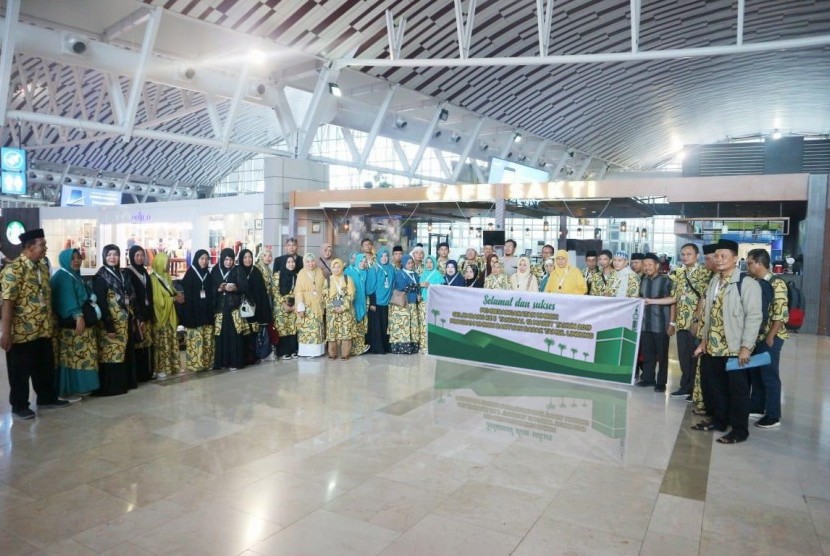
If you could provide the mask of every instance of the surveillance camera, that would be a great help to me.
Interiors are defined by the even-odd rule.
[[[87,44],[85,40],[79,37],[75,36],[67,36],[64,41],[63,48],[64,52],[69,53],[67,54],[81,55],[85,53],[87,49]]]
[[[399,116],[397,116],[395,122],[395,126],[400,129],[403,129],[407,127],[408,123],[403,117]]]

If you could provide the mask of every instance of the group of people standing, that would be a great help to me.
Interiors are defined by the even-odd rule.
[[[679,388],[670,395],[698,403],[694,412],[710,417],[695,430],[732,430],[720,440],[729,444],[746,440],[749,411],[759,416],[758,427],[775,428],[780,422],[780,382],[777,365],[786,335],[787,291],[783,281],[771,279],[769,253],[756,249],[748,255],[749,280],[737,270],[737,244],[726,240],[704,247],[705,265],[697,264],[698,246],[689,243],[681,249],[682,266],[665,276],[655,254],[629,254],[588,252],[584,271],[570,264],[568,252],[544,245],[541,262],[533,265],[527,256],[514,256],[515,242],[507,240],[502,258],[486,245],[482,257],[469,248],[460,262],[449,258],[449,244],[439,243],[436,256],[427,256],[420,244],[406,254],[400,246],[376,250],[369,238],[346,260],[334,258],[331,244],[323,244],[319,254],[297,255],[297,242],[290,238],[279,258],[264,249],[256,259],[250,250],[224,248],[212,270],[207,250],[196,251],[180,285],[169,276],[167,255],[158,252],[148,270],[144,248],[135,244],[129,248],[124,269],[118,245],[104,246],[101,266],[89,285],[80,275],[82,253],[70,248],[58,253],[58,269],[50,276],[43,230],[32,230],[21,235],[22,255],[6,266],[0,276],[3,302],[0,347],[6,351],[12,411],[20,419],[35,418],[27,400],[30,377],[41,407],[64,407],[68,396],[87,394],[103,396],[123,394],[143,382],[181,372],[239,368],[273,356],[283,359],[323,356],[345,359],[366,353],[412,354],[427,351],[426,310],[430,287],[437,285],[614,297],[640,297],[646,301],[641,334],[642,371],[638,385],[666,391],[669,337],[676,334],[682,376]],[[725,371],[726,361],[735,356],[745,365],[753,352],[770,351],[772,364],[750,371]],[[766,323],[762,320],[760,281],[774,282],[774,298]],[[185,361],[183,370],[177,334],[180,324],[185,333]]]

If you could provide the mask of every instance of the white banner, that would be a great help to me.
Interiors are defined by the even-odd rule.
[[[506,366],[622,383],[634,383],[643,301],[638,299],[553,294],[440,286],[431,286],[427,310],[428,334],[428,353],[434,355]]]

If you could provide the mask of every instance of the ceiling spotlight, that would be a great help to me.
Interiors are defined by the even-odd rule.
[[[335,83],[329,83],[329,90],[332,96],[337,97],[342,97],[342,92],[339,86]]]
[[[196,76],[196,72],[195,68],[191,67],[182,67],[179,71],[179,76],[184,79],[188,80],[192,80]]]
[[[518,160],[523,162],[524,161],[528,158],[527,157],[525,154],[521,154],[518,156]]]
[[[68,36],[64,42],[64,51],[71,54],[77,55],[81,55],[85,53],[87,49],[87,44],[85,40],[76,36]]]
[[[459,143],[461,139],[461,137],[458,133],[454,132],[452,132],[450,139],[453,143]]]
[[[776,128],[772,134],[772,138],[773,140],[777,140],[781,138],[782,136],[781,132],[777,129]]]
[[[513,141],[516,143],[517,143],[521,142],[522,138],[522,137],[521,133],[515,132],[517,133],[514,133]]]
[[[436,130],[433,135],[434,135],[434,138],[440,138],[442,134],[442,131],[440,130]]]
[[[486,151],[489,149],[489,145],[487,143],[481,142],[480,141],[479,148],[482,151]]]
[[[447,121],[448,119],[449,113],[447,109],[443,108],[440,111],[439,116],[439,120],[443,121]]]
[[[404,129],[407,127],[408,123],[403,117],[399,116],[397,116],[395,122],[395,126],[400,129]]]
[[[253,96],[261,97],[265,94],[266,90],[266,86],[261,83],[253,83],[250,88],[250,95]]]
[[[540,167],[544,168],[546,166],[547,162],[543,159],[539,159],[538,163],[539,167]]]

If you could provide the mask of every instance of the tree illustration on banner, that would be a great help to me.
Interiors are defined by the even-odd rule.
[[[442,327],[445,327],[446,325],[446,319],[444,318],[442,318],[440,319],[442,323]]]
[[[556,346],[560,349],[560,356],[564,356],[563,351],[568,347],[564,344],[561,344],[561,343]]]
[[[555,342],[552,338],[545,338],[544,341],[548,348],[548,353],[550,353],[551,348]]]
[[[440,314],[440,311],[436,309],[432,309],[431,312],[433,314],[434,318],[434,324],[438,325],[437,324],[437,318]]]
[[[587,361],[589,354],[588,352],[583,352],[583,354],[585,361]]]
[[[572,353],[573,354],[572,356],[575,360],[578,349],[576,348],[570,348],[570,350]]]

